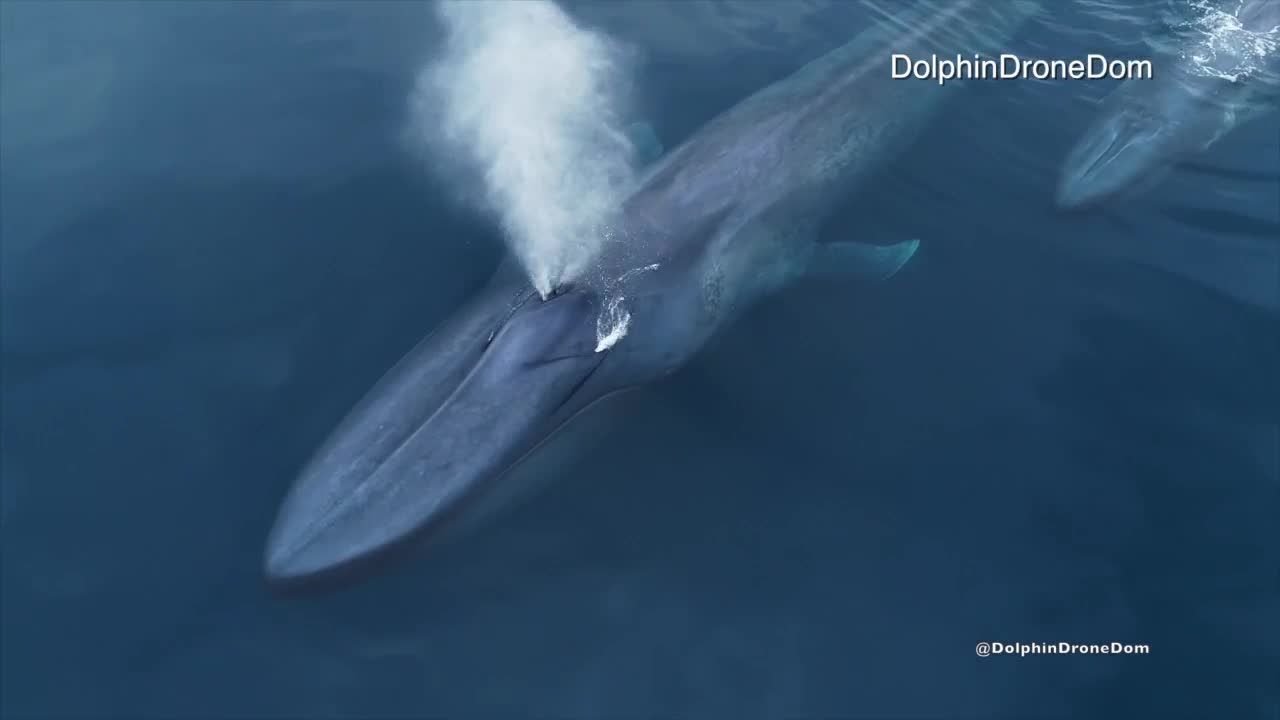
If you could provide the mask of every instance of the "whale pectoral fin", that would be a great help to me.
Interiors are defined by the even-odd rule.
[[[807,275],[811,277],[854,277],[871,281],[887,280],[897,273],[916,254],[920,243],[918,238],[889,245],[875,245],[853,242],[826,243],[818,245],[808,265]]]
[[[628,126],[627,135],[635,151],[635,158],[638,166],[643,167],[648,165],[657,160],[664,153],[664,148],[656,133],[648,123],[638,122]]]

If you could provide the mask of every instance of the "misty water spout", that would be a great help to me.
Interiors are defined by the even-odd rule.
[[[609,38],[580,27],[553,2],[542,0],[443,0],[435,5],[447,37],[442,52],[421,75],[413,106],[413,133],[427,144],[439,166],[465,175],[464,196],[498,219],[507,242],[544,298],[583,272],[604,242],[611,218],[633,176],[633,148],[619,115],[626,84],[626,52]]]

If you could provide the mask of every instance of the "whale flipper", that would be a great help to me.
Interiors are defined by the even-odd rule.
[[[635,150],[635,158],[638,166],[643,167],[655,162],[664,153],[664,148],[656,133],[648,123],[638,122],[628,126],[627,134]]]
[[[890,279],[916,254],[920,243],[918,238],[889,245],[874,245],[849,241],[819,244],[808,264],[808,275],[812,277],[852,277],[876,281]]]

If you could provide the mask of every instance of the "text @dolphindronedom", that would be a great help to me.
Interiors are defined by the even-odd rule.
[[[1115,642],[1100,644],[1075,644],[1066,642],[1050,643],[1025,643],[977,642],[975,649],[976,654],[980,657],[987,657],[995,655],[1011,655],[1021,657],[1032,655],[1145,655],[1150,653],[1150,646],[1145,644],[1130,644]]]

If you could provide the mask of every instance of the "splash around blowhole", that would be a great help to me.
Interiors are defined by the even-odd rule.
[[[646,266],[629,270],[611,283],[606,291],[606,300],[597,321],[596,334],[597,339],[596,354],[610,349],[626,336],[630,326],[631,315],[625,304],[626,298],[622,293],[621,288],[625,281],[641,273],[659,269],[659,264],[655,263]]]

